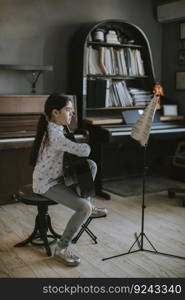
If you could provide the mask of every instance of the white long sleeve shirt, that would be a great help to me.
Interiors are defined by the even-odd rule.
[[[33,172],[33,190],[35,193],[42,194],[48,191],[49,188],[55,185],[60,182],[61,177],[63,174],[63,158],[64,152],[68,152],[76,155],[80,157],[88,157],[91,150],[89,145],[85,143],[77,143],[72,141],[65,137],[63,131],[64,127],[62,125],[58,125],[52,122],[48,122],[48,131],[49,143],[44,147],[43,151],[40,151],[38,157],[36,165]]]

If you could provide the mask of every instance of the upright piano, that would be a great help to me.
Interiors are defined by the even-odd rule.
[[[90,133],[90,142],[92,149],[92,158],[97,162],[98,168],[98,172],[96,180],[96,193],[104,198],[109,199],[110,195],[105,192],[103,188],[103,183],[108,180],[119,180],[122,178],[130,176],[141,175],[143,170],[143,147],[131,137],[131,130],[134,123],[128,125],[124,123],[124,120],[120,120],[120,124],[111,124],[111,121],[109,117],[109,124],[96,124],[92,125],[92,120],[90,120],[88,125],[88,119],[86,125]],[[168,168],[176,148],[178,142],[185,139],[185,120],[180,121],[160,122],[153,122],[147,148],[147,163],[149,168],[149,172],[156,171],[168,173],[168,170],[164,168]],[[96,118],[95,123],[98,123]]]
[[[40,114],[43,110],[43,105],[48,95],[29,95],[5,94],[0,96],[0,163],[1,167],[0,182],[0,203],[10,203],[16,201],[16,194],[21,185],[27,184],[31,182],[32,172],[32,168],[29,163],[30,152],[34,138],[37,124]]]

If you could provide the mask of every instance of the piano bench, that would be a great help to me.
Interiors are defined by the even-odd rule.
[[[51,253],[50,245],[55,243],[58,240],[56,239],[61,237],[62,236],[55,232],[51,225],[51,219],[48,213],[48,206],[50,205],[54,205],[58,204],[57,202],[50,200],[49,199],[38,194],[33,193],[32,188],[32,184],[24,186],[20,192],[19,190],[18,197],[19,201],[24,203],[24,204],[37,206],[38,212],[38,213],[35,220],[35,226],[33,231],[29,237],[23,241],[15,245],[15,247],[22,247],[29,243],[36,246],[44,246],[46,250],[46,252],[48,256],[52,256],[52,251]],[[48,234],[48,229],[50,232],[50,234]]]

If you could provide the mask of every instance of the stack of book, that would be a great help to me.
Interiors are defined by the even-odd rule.
[[[133,106],[134,103],[132,98],[126,85],[125,81],[117,81],[115,82],[110,79],[101,78],[97,78],[95,79],[88,79],[87,82],[87,102],[86,104],[87,108],[111,107],[115,107],[120,106],[120,107]]]
[[[150,101],[153,95],[152,95],[150,91],[147,91],[142,89],[132,88],[131,87],[129,88],[128,89],[133,101],[133,104],[136,106],[143,106],[147,105]]]
[[[107,34],[106,35],[106,42],[109,43],[120,44],[119,39],[118,41],[118,37],[116,31],[112,30],[109,30]]]
[[[103,73],[101,68],[100,65],[99,50],[95,49],[90,46],[87,49],[87,54],[86,69],[86,73],[89,74],[94,74],[92,75],[98,74],[102,75]]]
[[[112,82],[112,84],[110,86],[109,98],[108,99],[107,106],[121,106],[119,107],[133,106],[133,103],[131,95],[130,95],[125,82],[124,81],[120,81],[118,82]]]
[[[140,50],[138,49],[126,48],[116,49],[112,47],[100,47],[98,50],[89,45],[87,52],[86,71],[87,74],[102,75],[110,75],[133,76],[144,76],[145,74],[144,66]]]

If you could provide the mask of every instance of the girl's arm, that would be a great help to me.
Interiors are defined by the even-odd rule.
[[[61,150],[61,151],[70,153],[76,155],[80,157],[88,157],[90,153],[91,149],[89,145],[85,143],[77,143],[72,141],[65,137],[62,131],[60,132],[50,132],[50,137],[49,139],[51,146],[57,150]]]

